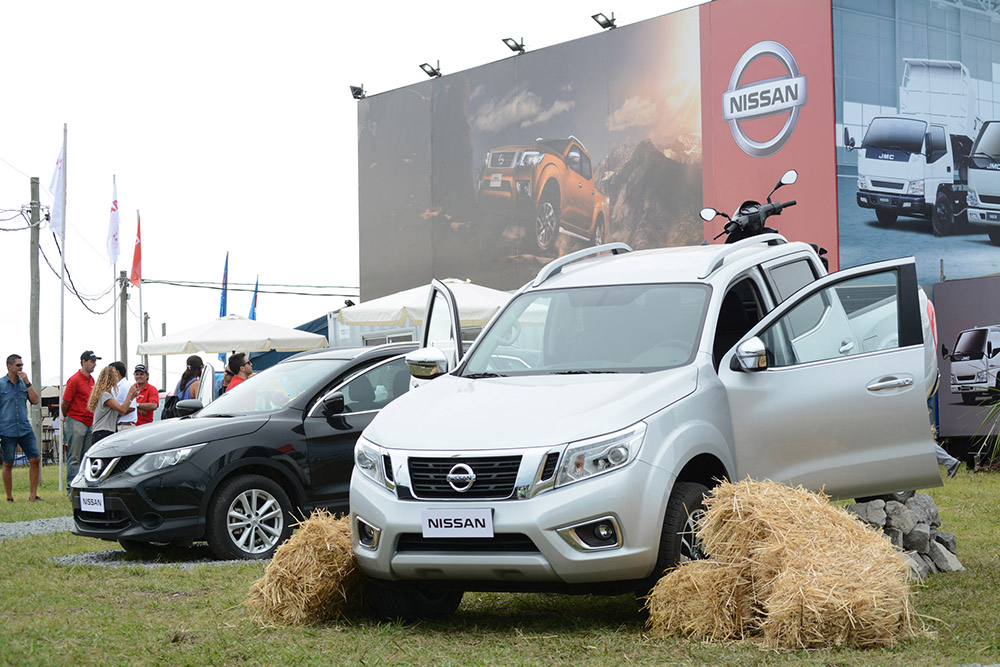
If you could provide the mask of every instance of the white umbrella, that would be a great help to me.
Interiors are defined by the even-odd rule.
[[[387,325],[402,326],[406,324],[408,318],[416,327],[423,323],[430,286],[429,284],[392,294],[341,309],[338,315],[338,322],[350,325]],[[511,297],[509,293],[454,279],[447,279],[443,281],[454,294],[459,310],[459,318],[461,326],[484,326],[490,319]]]
[[[219,352],[265,352],[273,349],[281,352],[307,350],[328,347],[327,338],[321,335],[253,320],[237,315],[228,315],[186,330],[170,334],[161,338],[140,344],[137,349],[137,354],[153,355],[206,353]]]

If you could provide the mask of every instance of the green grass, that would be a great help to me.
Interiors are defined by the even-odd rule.
[[[259,664],[405,664],[467,665],[600,664],[762,665],[769,664],[850,665],[944,665],[1000,663],[1000,475],[962,472],[931,493],[940,508],[944,529],[958,535],[958,554],[967,571],[933,576],[915,594],[915,604],[935,636],[910,641],[890,650],[828,650],[776,653],[741,644],[712,644],[654,637],[647,632],[632,597],[577,597],[535,594],[467,594],[457,614],[445,621],[410,626],[366,620],[306,628],[260,627],[251,620],[242,604],[253,581],[263,573],[263,564],[206,565],[187,570],[176,568],[62,566],[51,561],[56,556],[114,548],[113,544],[61,533],[0,541],[0,664],[60,665]],[[27,504],[27,471],[15,471],[16,503],[0,507],[0,522],[71,514],[66,497],[46,492],[43,503]],[[55,468],[45,469],[49,489],[55,483]]]

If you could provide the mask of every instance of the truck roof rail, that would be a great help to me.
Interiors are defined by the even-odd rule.
[[[546,280],[560,272],[568,264],[606,252],[616,254],[632,252],[632,248],[625,243],[615,242],[580,250],[556,259],[544,266],[531,284],[532,287],[538,287]]]
[[[767,245],[778,245],[787,243],[787,239],[781,235],[776,233],[769,233],[754,236],[741,240],[731,244],[724,244],[721,251],[712,257],[705,270],[699,277],[699,279],[704,279],[708,277],[722,266],[726,258],[732,254],[738,251],[759,243],[767,243]]]

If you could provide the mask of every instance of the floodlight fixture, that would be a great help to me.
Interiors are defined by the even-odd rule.
[[[354,99],[359,100],[365,99],[366,93],[364,89],[363,84],[360,86],[349,85],[350,89],[352,95]]]
[[[428,76],[433,78],[443,76],[440,67],[440,61],[437,61],[437,67],[433,66],[428,63],[424,63],[419,66]]]
[[[592,15],[592,19],[595,20],[602,29],[614,29],[616,26],[616,21],[614,17],[614,13],[612,11],[610,20],[604,13],[599,13]]]
[[[509,38],[503,38],[503,43],[510,49],[518,54],[523,54],[525,51],[523,37],[522,37],[520,42],[508,37]]]

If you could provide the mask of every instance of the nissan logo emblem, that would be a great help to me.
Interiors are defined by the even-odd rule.
[[[92,459],[89,466],[91,477],[97,477],[101,471],[103,466],[103,463],[101,459]]]
[[[741,56],[732,73],[728,89],[723,95],[723,120],[728,122],[733,138],[742,151],[753,157],[767,157],[779,151],[791,136],[797,123],[801,107],[806,104],[807,96],[806,77],[800,74],[796,61],[786,46],[774,41],[762,41],[752,46]],[[749,137],[741,127],[740,122],[787,112],[785,122],[775,136],[764,141],[758,141]],[[773,58],[779,62],[788,75],[746,83],[741,80],[752,63],[761,58]]]
[[[469,490],[473,485],[476,479],[476,475],[470,467],[462,462],[452,467],[446,477],[449,484],[456,492],[463,493]]]

